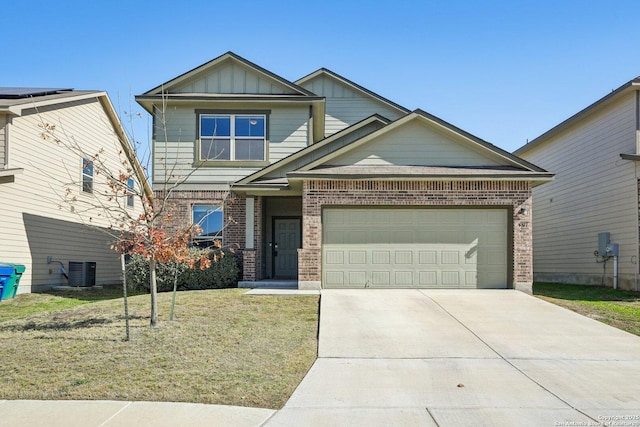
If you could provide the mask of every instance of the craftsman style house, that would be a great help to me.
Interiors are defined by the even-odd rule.
[[[300,288],[408,288],[514,288],[530,291],[532,281],[531,188],[553,179],[551,174],[421,110],[411,111],[325,68],[291,82],[230,52],[154,88],[135,98],[153,116],[154,190],[160,194],[175,186],[170,198],[185,221],[201,222],[204,240],[216,236],[225,246],[237,247],[243,258],[243,279],[245,284],[265,279],[296,279]]]

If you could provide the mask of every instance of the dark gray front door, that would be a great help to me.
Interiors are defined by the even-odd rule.
[[[274,240],[273,253],[275,278],[284,279],[295,279],[298,275],[298,268],[297,249],[301,247],[301,222],[300,218],[285,218],[277,219],[274,219]]]

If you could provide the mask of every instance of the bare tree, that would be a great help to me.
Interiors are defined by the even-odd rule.
[[[65,133],[63,127],[41,120],[39,124],[42,139],[62,147],[69,152],[82,159],[84,169],[96,177],[96,184],[89,193],[91,197],[78,197],[75,189],[88,183],[78,181],[69,169],[69,182],[64,183],[62,192],[54,188],[60,201],[60,208],[69,208],[87,225],[96,227],[110,236],[112,241],[111,249],[123,254],[138,254],[149,260],[151,308],[150,324],[156,327],[158,320],[156,263],[173,262],[187,263],[190,268],[207,268],[212,262],[204,253],[194,257],[194,252],[189,250],[190,242],[201,230],[198,224],[194,224],[190,221],[180,223],[170,206],[169,200],[173,191],[188,179],[197,168],[183,168],[175,163],[164,171],[172,177],[172,184],[165,184],[170,180],[166,179],[160,197],[156,197],[150,185],[149,168],[142,166],[130,141],[130,137],[116,119],[114,142],[118,158],[113,160],[109,155],[112,151],[102,147],[96,152],[89,152],[71,135]],[[135,202],[140,207],[136,212],[126,207]],[[166,136],[166,123],[162,119],[159,125]],[[157,117],[164,118],[165,103]],[[135,135],[131,134],[131,139],[135,142]]]

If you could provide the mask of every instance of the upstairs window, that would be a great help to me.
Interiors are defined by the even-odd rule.
[[[213,245],[216,240],[222,242],[223,218],[223,210],[221,206],[213,205],[194,205],[192,210],[193,216],[193,223],[199,225],[202,230],[200,234],[193,238],[194,244],[203,247],[208,247]]]
[[[267,133],[266,126],[266,115],[262,114],[200,114],[199,119],[199,133],[200,145],[199,160],[204,161],[266,161],[266,152]]]
[[[126,206],[131,207],[135,206],[134,205],[134,197],[135,191],[134,193],[135,185],[134,180],[130,177],[127,181]]]
[[[82,191],[88,193],[92,193],[93,189],[93,182],[94,168],[93,163],[90,159],[83,158],[82,171]]]

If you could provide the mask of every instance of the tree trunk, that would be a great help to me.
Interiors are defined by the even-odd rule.
[[[157,294],[156,269],[156,261],[152,258],[149,263],[150,273],[150,286],[151,308],[151,318],[150,322],[151,326],[157,326],[158,320]]]
[[[125,341],[130,341],[130,328],[128,308],[127,282],[126,279],[126,271],[125,254],[121,252],[121,266],[122,270],[123,290],[124,309],[125,323]]]

